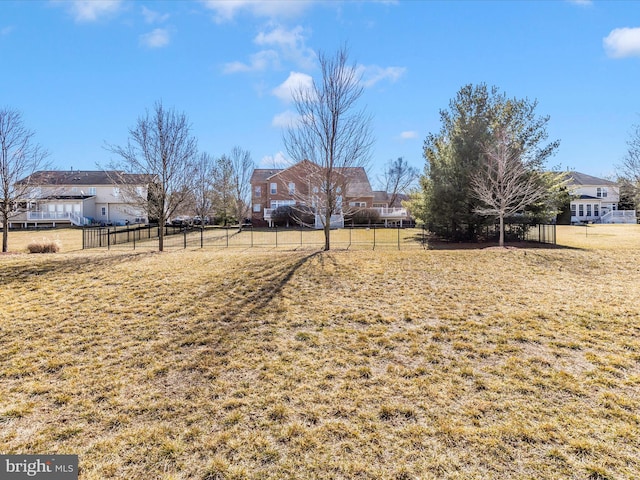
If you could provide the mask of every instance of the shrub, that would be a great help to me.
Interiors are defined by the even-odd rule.
[[[30,253],[55,253],[59,252],[60,248],[60,242],[57,240],[52,240],[44,238],[40,241],[33,241],[28,244],[27,248]]]

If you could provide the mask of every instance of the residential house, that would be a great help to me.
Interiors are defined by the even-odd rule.
[[[620,198],[619,187],[615,182],[573,171],[568,173],[568,187],[572,195],[570,203],[571,219],[571,224],[592,223],[637,223],[636,210],[618,210],[618,203]]]
[[[121,225],[137,223],[147,223],[148,219],[144,211],[129,200],[127,193],[132,190],[141,198],[146,198],[149,185],[153,182],[153,176],[140,174],[130,174],[113,171],[38,171],[18,182],[23,185],[28,185],[28,195],[17,205],[16,215],[11,218],[10,227],[27,227],[101,224],[110,225]]]
[[[304,160],[284,169],[255,169],[251,178],[252,202],[252,223],[258,226],[273,225],[272,214],[275,209],[281,206],[306,206],[315,213],[315,228],[322,228],[321,215],[324,215],[321,195],[323,178],[322,168],[307,160]],[[331,223],[332,227],[343,227],[345,215],[361,209],[378,209],[385,223],[392,218],[397,222],[408,218],[405,208],[392,212],[388,206],[375,207],[374,202],[375,196],[364,168],[360,167],[341,168],[336,176],[337,185],[335,191],[338,196],[335,210],[332,214]],[[403,209],[403,215],[398,211]]]

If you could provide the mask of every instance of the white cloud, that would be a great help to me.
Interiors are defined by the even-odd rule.
[[[566,0],[570,3],[581,6],[591,6],[593,3],[593,1],[591,0]]]
[[[635,56],[640,56],[640,28],[619,28],[611,31],[608,36],[603,39],[603,44],[608,56],[614,58],[619,58]]]
[[[140,35],[140,44],[149,48],[159,48],[164,47],[168,45],[170,41],[170,37],[169,32],[165,29],[158,28],[146,34]]]
[[[359,65],[356,70],[356,73],[361,76],[363,86],[369,88],[382,81],[387,80],[393,83],[406,73],[406,68],[402,67],[389,67],[383,68],[376,65],[367,66]]]
[[[262,158],[259,163],[259,167],[264,168],[282,168],[289,163],[285,155],[281,150],[274,155],[267,155]]]
[[[229,74],[231,73],[263,71],[271,67],[275,67],[279,66],[279,56],[277,52],[273,50],[264,50],[252,55],[249,63],[245,63],[237,61],[225,64],[223,68],[223,73]]]
[[[298,66],[302,68],[309,69],[315,67],[316,56],[314,51],[306,46],[306,37],[304,27],[298,26],[288,30],[279,26],[267,32],[260,32],[253,41],[258,45],[274,47],[278,49],[281,55],[286,59],[293,62]]]
[[[293,100],[293,93],[302,89],[310,89],[313,85],[313,81],[312,77],[304,73],[296,72],[290,72],[289,77],[284,82],[271,91],[275,96],[288,103]]]
[[[268,1],[260,0],[203,0],[202,2],[206,8],[213,11],[215,15],[214,20],[219,23],[227,22],[232,20],[241,13],[245,13],[256,17],[279,18],[283,17],[290,18],[298,16],[304,12],[313,2],[308,0],[272,0]]]
[[[152,24],[155,23],[162,23],[168,20],[170,16],[169,14],[162,14],[158,12],[151,10],[144,6],[142,8],[142,14],[144,18],[146,23]]]
[[[272,121],[272,126],[280,128],[284,128],[295,127],[300,121],[300,117],[295,111],[288,110],[275,116]]]
[[[401,131],[400,138],[403,140],[413,139],[417,138],[418,135],[416,131],[403,131],[402,133]]]
[[[120,9],[123,0],[75,0],[71,2],[53,2],[56,4],[65,5],[74,18],[76,22],[91,22],[96,21],[101,18],[110,16],[116,14]]]
[[[5,26],[7,27],[0,28],[0,36],[6,36],[10,34],[14,29],[14,27],[12,26]]]

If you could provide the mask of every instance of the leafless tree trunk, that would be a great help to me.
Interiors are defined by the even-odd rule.
[[[499,218],[500,226],[499,245],[504,247],[504,219],[543,199],[549,195],[549,188],[552,182],[542,177],[546,175],[557,175],[556,182],[562,182],[561,176],[553,173],[544,173],[531,168],[522,160],[521,151],[508,133],[504,130],[497,132],[493,143],[484,146],[484,163],[481,169],[471,179],[472,193],[485,205],[474,209],[477,214]]]
[[[208,153],[204,152],[199,155],[195,168],[193,191],[193,208],[195,215],[200,217],[202,223],[204,226],[205,220],[212,212],[213,201],[214,160]]]
[[[24,125],[21,113],[16,110],[5,108],[0,110],[0,222],[2,222],[2,252],[6,252],[8,248],[8,238],[9,220],[21,211],[20,203],[29,199],[29,195],[35,186],[29,183],[28,177],[37,171],[46,168],[45,161],[49,153],[33,141],[34,132],[27,129]]]
[[[386,164],[382,182],[384,190],[389,194],[389,208],[393,205],[399,194],[405,194],[410,190],[412,186],[417,186],[417,181],[420,174],[417,168],[411,166],[400,156],[395,162],[391,160]]]
[[[293,93],[294,103],[299,117],[298,124],[289,128],[283,137],[288,154],[295,163],[306,159],[317,168],[310,168],[309,181],[314,181],[315,185],[310,185],[316,204],[316,213],[321,216],[325,239],[324,250],[330,250],[330,231],[332,214],[342,211],[342,199],[348,183],[347,167],[366,166],[369,160],[370,148],[373,142],[370,130],[371,117],[362,110],[356,110],[356,104],[364,91],[354,65],[348,65],[348,50],[344,46],[331,58],[322,53],[318,55],[322,78],[318,84],[315,80],[310,88],[301,88]]]
[[[233,215],[235,210],[234,194],[234,173],[231,159],[227,155],[223,155],[215,161],[213,173],[213,196],[214,202],[213,206],[216,217],[222,220],[223,224],[226,226]]]
[[[622,176],[625,184],[632,190],[633,200],[637,210],[640,203],[640,124],[635,126],[630,139],[627,141],[628,149],[622,165]]]
[[[139,118],[136,126],[129,129],[129,139],[126,146],[107,146],[110,151],[120,157],[126,171],[132,173],[144,174],[155,177],[156,181],[149,187],[149,192],[143,192],[134,188],[128,188],[124,182],[122,189],[128,200],[147,213],[149,218],[157,218],[159,225],[159,251],[164,251],[164,225],[173,214],[187,199],[192,189],[194,173],[194,160],[197,154],[197,141],[190,133],[191,128],[185,114],[165,109],[161,102],[157,102],[152,112],[147,111],[145,116]]]
[[[232,149],[230,157],[233,173],[232,184],[233,182],[233,192],[235,204],[235,209],[234,213],[241,232],[244,219],[249,217],[251,185],[250,181],[255,165],[251,158],[250,152],[237,146]]]

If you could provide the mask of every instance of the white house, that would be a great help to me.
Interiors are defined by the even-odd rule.
[[[29,194],[16,205],[16,213],[9,222],[9,227],[51,226],[101,224],[124,225],[128,223],[147,223],[148,219],[142,209],[128,201],[125,194],[125,186],[127,191],[133,188],[142,198],[146,198],[149,184],[153,182],[153,176],[110,171],[72,171],[39,171],[19,181],[22,185],[29,184]]]
[[[618,210],[618,204],[620,197],[618,183],[577,172],[568,172],[568,184],[572,197],[570,204],[572,224],[587,223],[637,223],[636,210]]]

